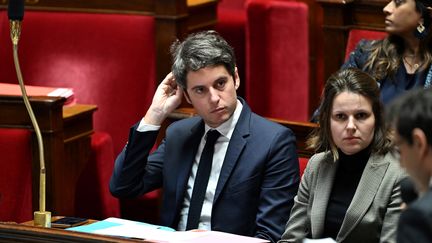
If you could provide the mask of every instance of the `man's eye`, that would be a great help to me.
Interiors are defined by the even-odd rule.
[[[205,91],[204,90],[203,88],[196,88],[194,89],[195,93],[200,94],[201,94]]]
[[[222,80],[217,82],[217,87],[218,89],[222,89],[225,85],[226,81]]]
[[[394,0],[395,5],[398,6],[399,6],[405,2],[402,0]]]

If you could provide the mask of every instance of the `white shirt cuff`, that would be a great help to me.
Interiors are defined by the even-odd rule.
[[[155,131],[159,130],[161,126],[160,125],[156,125],[146,124],[144,121],[144,117],[140,122],[137,128],[137,131],[140,132]]]

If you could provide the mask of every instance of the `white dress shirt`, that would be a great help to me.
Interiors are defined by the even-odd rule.
[[[211,215],[214,197],[218,180],[228,146],[231,137],[243,107],[240,101],[237,100],[237,105],[232,117],[215,129],[222,135],[217,140],[215,144],[215,148],[213,157],[212,168],[202,209],[198,228],[201,229],[211,230]],[[178,230],[185,230],[187,222],[189,208],[191,196],[193,191],[193,187],[200,159],[206,140],[206,134],[211,128],[207,125],[205,125],[205,134],[202,138],[195,157],[188,182],[187,189],[180,214],[180,219],[178,227]]]
[[[180,230],[185,230],[187,222],[189,208],[191,196],[200,158],[205,145],[207,132],[211,129],[215,129],[222,135],[216,140],[212,164],[212,168],[202,209],[198,228],[201,229],[211,230],[211,215],[214,197],[220,173],[228,146],[233,132],[240,116],[243,106],[239,100],[237,100],[236,108],[232,116],[225,122],[216,128],[212,128],[205,124],[205,131],[204,135],[201,139],[196,156],[195,156],[192,168],[189,177],[185,196],[180,214],[180,220],[177,229]],[[147,124],[142,120],[136,130],[141,132],[155,130],[157,130],[161,127]]]

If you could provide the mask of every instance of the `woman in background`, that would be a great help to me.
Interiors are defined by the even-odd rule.
[[[325,238],[330,237],[339,242],[395,242],[397,224],[400,212],[401,199],[400,194],[400,181],[404,175],[397,160],[393,157],[390,133],[383,122],[382,105],[379,99],[379,88],[376,81],[366,73],[354,68],[348,68],[333,74],[326,83],[324,90],[319,122],[320,126],[316,129],[308,141],[308,145],[317,152],[309,161],[305,170],[286,229],[280,242],[298,242],[305,238]]]
[[[407,90],[421,86],[427,87],[431,86],[432,72],[431,66],[432,58],[432,49],[431,26],[432,1],[424,0],[392,0],[384,7],[383,11],[386,16],[385,23],[385,29],[389,36],[382,40],[374,41],[362,40],[357,46],[354,52],[351,53],[349,59],[341,68],[356,67],[365,71],[375,78],[379,82],[381,93],[381,99],[384,104],[388,104],[391,100]]]

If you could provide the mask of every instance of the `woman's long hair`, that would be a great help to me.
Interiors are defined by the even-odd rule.
[[[366,51],[370,53],[363,69],[371,74],[378,80],[384,79],[386,77],[392,78],[396,75],[397,69],[403,64],[402,56],[405,50],[405,45],[403,40],[400,36],[394,35],[389,35],[388,37],[382,40],[372,42],[371,45],[364,47]],[[416,5],[416,9],[422,16],[424,20],[425,33],[422,37],[418,37],[420,40],[419,52],[422,63],[419,68],[419,70],[425,70],[432,62],[432,51],[431,16],[431,10],[427,9],[428,7],[432,7],[432,3],[427,0],[415,0]]]
[[[378,80],[383,79],[387,77],[392,78],[394,77],[396,73],[398,68],[403,65],[402,56],[405,49],[404,43],[401,37],[393,35],[391,35],[386,38],[382,40],[374,41],[368,46],[364,47],[365,51],[370,53],[370,54],[364,66],[364,70],[370,73]],[[426,39],[421,41],[419,50],[420,58],[423,61],[418,70],[425,70],[432,62],[432,49],[431,36],[429,35]]]
[[[333,140],[331,130],[331,117],[334,98],[343,92],[348,92],[361,95],[370,101],[372,106],[372,110],[375,117],[375,123],[374,136],[370,148],[372,153],[383,154],[392,151],[393,145],[391,137],[391,133],[388,127],[385,123],[382,104],[379,97],[379,88],[375,80],[367,73],[355,68],[347,68],[334,73],[326,82],[323,92],[319,115],[319,126],[312,133],[307,142],[308,148],[312,149],[316,152],[329,151],[331,152],[335,161],[339,158],[338,149]]]

